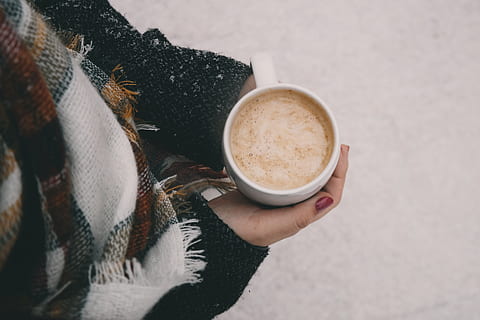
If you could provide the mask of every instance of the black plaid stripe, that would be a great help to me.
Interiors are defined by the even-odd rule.
[[[71,198],[73,221],[73,232],[69,246],[69,249],[66,257],[63,277],[61,282],[64,283],[68,281],[84,281],[87,277],[88,269],[93,261],[93,254],[94,238],[89,224],[73,196]]]
[[[99,93],[100,92],[101,92],[110,79],[109,78],[102,70],[95,65],[88,59],[83,59],[81,63],[81,66],[83,70],[89,79],[91,83],[95,86]]]
[[[17,29],[21,21],[21,20],[25,13],[23,12],[22,5],[21,1],[17,0],[0,0],[0,7],[3,7],[5,14],[8,18],[9,22],[10,22],[14,29]]]

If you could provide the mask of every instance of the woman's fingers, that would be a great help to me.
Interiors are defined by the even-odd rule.
[[[230,192],[210,202],[210,206],[224,222],[228,224],[240,237],[254,245],[266,246],[293,235],[313,222],[324,216],[340,202],[346,177],[346,173],[348,168],[348,146],[342,145],[339,161],[335,170],[331,178],[323,189],[318,193],[309,199],[293,206],[278,208],[263,208],[250,201],[238,192]]]
[[[332,176],[325,186],[324,185],[323,191],[330,193],[333,197],[337,205],[340,201],[343,193],[343,190],[346,178],[346,174],[348,169],[348,158],[349,146],[341,144],[341,150],[340,157],[337,165]]]
[[[313,222],[319,219],[325,215],[339,203],[341,199],[345,182],[348,165],[348,146],[342,145],[339,161],[333,175],[324,188],[314,196],[307,200],[291,207],[286,207],[277,209],[270,212],[266,213],[269,217],[269,223],[272,228],[277,234],[277,238],[284,238],[293,235]]]

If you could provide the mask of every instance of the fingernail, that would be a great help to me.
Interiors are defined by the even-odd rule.
[[[343,146],[343,150],[347,152],[349,151],[350,147],[349,145],[341,145]]]
[[[315,203],[315,207],[317,211],[318,212],[328,207],[333,203],[333,199],[329,197],[326,196],[321,198]]]

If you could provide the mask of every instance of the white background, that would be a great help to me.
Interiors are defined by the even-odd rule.
[[[269,50],[273,55],[280,80],[306,86],[319,94],[333,108],[340,126],[343,142],[351,145],[350,171],[342,204],[332,213],[293,238],[275,245],[238,303],[218,319],[260,319],[480,319],[480,4],[479,0],[407,0],[403,1],[383,0],[297,0],[293,1],[255,0],[236,1],[214,0],[110,0],[141,32],[156,26],[175,44],[220,52],[248,63],[248,57],[256,51]]]

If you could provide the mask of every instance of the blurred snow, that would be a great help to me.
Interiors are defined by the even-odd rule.
[[[142,31],[152,27],[159,28],[176,44],[220,52],[246,62],[255,51],[268,50],[274,55],[280,79],[303,85],[315,91],[333,108],[340,126],[343,142],[351,145],[350,171],[343,201],[334,212],[293,238],[273,246],[270,256],[261,267],[238,303],[219,318],[223,320],[288,319],[480,319],[480,222],[478,194],[480,187],[480,2],[476,0],[370,0],[314,0],[277,1],[165,0],[111,0],[112,4]]]

